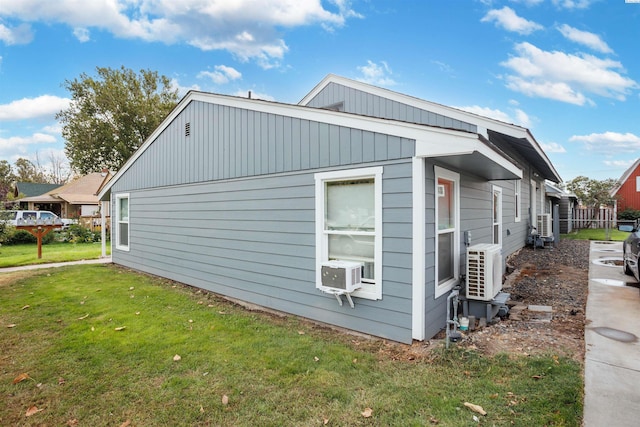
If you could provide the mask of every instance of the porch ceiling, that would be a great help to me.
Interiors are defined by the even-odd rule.
[[[451,169],[462,171],[490,180],[513,180],[522,178],[522,173],[518,173],[488,157],[478,151],[470,153],[463,153],[447,156],[438,156],[437,160]]]
[[[561,178],[542,150],[537,145],[534,141],[530,141],[525,138],[518,138],[502,134],[488,129],[487,133],[491,142],[499,147],[511,147],[530,163],[534,168],[540,172],[543,178],[557,183],[561,181]]]
[[[509,157],[496,147],[478,134],[469,133],[464,135],[451,135],[447,136],[439,135],[437,140],[416,140],[416,156],[430,158],[453,170],[462,171],[490,180],[513,180],[522,178],[522,171]]]

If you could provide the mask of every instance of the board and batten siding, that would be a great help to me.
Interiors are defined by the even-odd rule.
[[[341,104],[340,111],[374,117],[403,121],[407,122],[473,132],[477,132],[477,125],[465,122],[386,98],[342,85],[335,82],[331,82],[306,104],[311,107],[322,108],[333,108]]]
[[[415,152],[414,140],[330,124],[196,101],[190,103],[144,152],[118,181],[117,188],[135,189],[237,178],[360,164],[412,157]],[[185,137],[185,129],[188,123],[190,135]]]
[[[129,193],[130,250],[125,252],[114,249],[111,254],[115,263],[258,305],[346,328],[403,342],[411,342],[412,163],[413,141],[343,127],[194,102],[181,114],[112,186],[112,198],[119,193]],[[346,303],[340,307],[334,297],[315,289],[315,172],[365,166],[383,166],[383,269],[383,298],[378,301],[354,298],[355,308]],[[186,122],[191,122],[189,137],[184,132]]]

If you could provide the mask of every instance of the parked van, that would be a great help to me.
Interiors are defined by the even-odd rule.
[[[52,212],[48,211],[24,210],[7,210],[5,211],[0,211],[0,221],[2,221],[14,225],[47,224],[58,224],[65,228],[75,221],[68,219],[62,219]]]

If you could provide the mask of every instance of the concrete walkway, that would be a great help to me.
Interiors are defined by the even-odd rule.
[[[635,278],[624,275],[622,267],[613,265],[616,260],[622,260],[622,242],[595,242],[591,242],[589,276],[589,291],[586,310],[585,341],[586,350],[585,359],[585,376],[584,427],[635,427],[640,425],[640,290],[636,287],[628,286],[627,283],[635,284]]]
[[[49,268],[55,268],[63,266],[71,265],[86,264],[96,264],[111,263],[112,261],[111,255],[103,258],[95,259],[83,260],[57,263],[37,264],[16,267],[0,268],[0,273],[30,270]]]

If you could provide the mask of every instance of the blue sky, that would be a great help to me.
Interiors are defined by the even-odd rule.
[[[85,74],[94,75],[96,67],[151,69],[169,77],[182,95],[190,89],[245,96],[250,89],[255,97],[295,104],[329,72],[425,99],[528,127],[566,182],[582,174],[594,179],[617,178],[640,156],[640,0],[233,0],[0,0],[0,159],[12,162],[23,156],[46,166],[64,155],[64,141],[54,114],[69,105],[69,95],[61,84]]]

